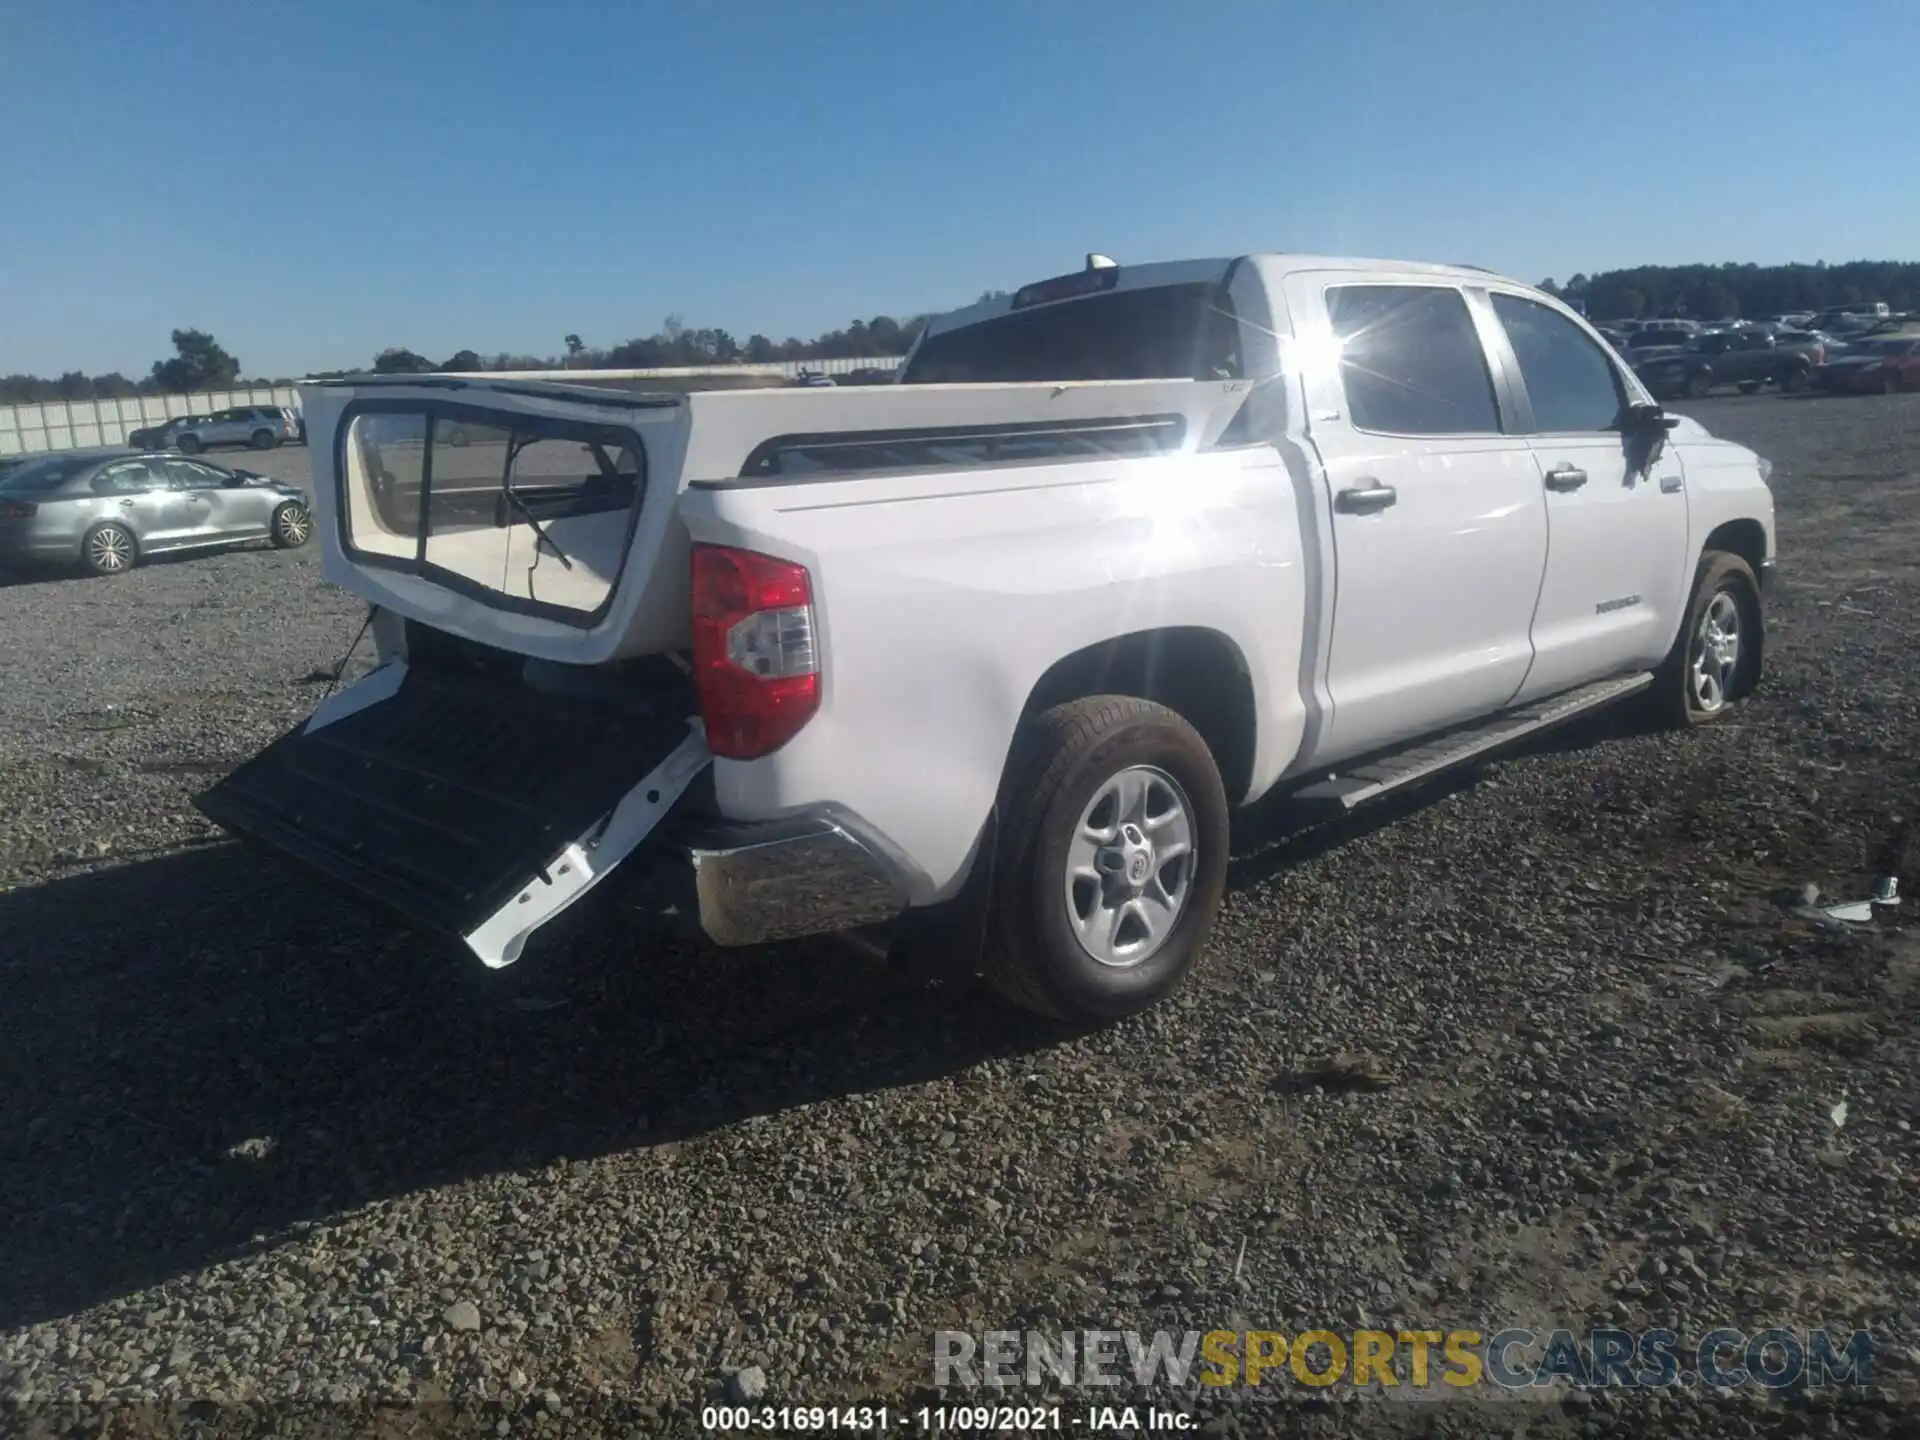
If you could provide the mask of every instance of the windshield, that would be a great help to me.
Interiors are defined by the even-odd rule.
[[[1232,379],[1240,375],[1233,315],[1213,283],[1192,283],[1125,290],[1038,306],[928,336],[912,357],[901,382],[922,384],[1169,379]]]
[[[62,456],[25,461],[0,472],[0,493],[18,494],[47,493],[60,487],[70,478],[98,463],[96,456]]]

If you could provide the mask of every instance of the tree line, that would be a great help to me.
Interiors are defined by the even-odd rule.
[[[1598,321],[1663,317],[1726,321],[1881,302],[1898,312],[1920,307],[1920,262],[1855,261],[1831,265],[1824,262],[1770,266],[1747,264],[1644,266],[1571,277],[1564,285],[1545,280],[1541,287],[1568,300],[1580,302],[1589,316]]]
[[[123,399],[144,395],[180,393],[232,387],[239,379],[240,361],[221,347],[207,331],[175,329],[170,336],[176,353],[166,360],[153,362],[148,375],[135,382],[117,371],[93,376],[75,370],[52,379],[24,373],[0,377],[0,404],[29,404],[68,400]],[[289,380],[259,381],[263,384],[287,384]]]
[[[576,332],[564,336],[564,352],[546,356],[500,352],[487,355],[465,348],[440,361],[405,347],[388,347],[373,358],[374,373],[423,373],[437,371],[471,371],[598,369],[645,369],[873,357],[903,356],[929,317],[919,315],[902,320],[884,314],[859,320],[806,341],[793,336],[778,341],[758,332],[741,341],[724,329],[688,327],[680,316],[670,314],[656,333],[606,346],[590,345]],[[329,378],[354,372],[316,372],[316,378]]]
[[[1670,316],[1720,321],[1883,301],[1898,312],[1920,307],[1920,262],[1855,261],[1837,264],[1641,266],[1542,282],[1542,289],[1580,303],[1591,317],[1600,321]],[[692,327],[670,314],[657,332],[606,346],[591,345],[577,332],[565,334],[562,351],[546,356],[506,352],[485,354],[466,347],[441,360],[402,346],[384,348],[370,366],[377,373],[615,368],[639,369],[904,355],[929,318],[876,315],[807,339],[750,334],[743,342],[722,328]],[[116,372],[90,376],[77,370],[52,378],[22,373],[0,377],[0,404],[119,398],[231,388],[239,382],[241,363],[206,332],[187,328],[170,334],[175,353],[136,381]],[[328,378],[355,372],[326,370],[314,378]],[[283,385],[294,382],[281,378],[252,383]]]
[[[588,344],[577,332],[565,335],[562,352],[545,356],[507,352],[484,354],[466,347],[440,361],[402,346],[387,347],[374,357],[370,368],[377,373],[421,373],[435,371],[555,370],[604,368],[639,369],[904,355],[929,317],[922,315],[902,320],[885,314],[858,320],[805,341],[793,336],[778,341],[757,332],[741,342],[724,329],[688,327],[678,315],[668,317],[656,333],[603,347]],[[175,355],[152,365],[149,374],[135,381],[118,372],[90,376],[77,370],[52,378],[23,373],[0,377],[0,405],[107,399],[228,389],[240,384],[241,363],[205,331],[190,329],[171,332]],[[335,378],[355,371],[317,371],[310,378]],[[249,383],[287,385],[293,380],[255,378]]]

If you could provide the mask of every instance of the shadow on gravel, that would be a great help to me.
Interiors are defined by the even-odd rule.
[[[290,1223],[460,1179],[667,1143],[788,1107],[950,1075],[988,1057],[1042,1048],[1060,1038],[926,967],[910,968],[832,941],[741,954],[603,924],[554,957],[559,963],[517,998],[484,991],[487,972],[351,902],[308,888],[273,862],[225,844],[0,894],[1,1084],[10,1099],[0,1123],[0,1329],[60,1316],[276,1241]]]
[[[275,1242],[292,1223],[462,1179],[669,1143],[789,1107],[952,1075],[986,1058],[1041,1050],[1062,1035],[957,981],[935,945],[906,963],[835,940],[735,953],[661,933],[613,889],[567,944],[492,976],[465,956],[236,845],[222,844],[0,893],[1,1091],[14,1099],[0,1119],[0,1329],[56,1317]],[[1476,783],[1468,768],[1333,819],[1281,802],[1241,816],[1228,884],[1241,889]],[[1536,741],[1533,749],[1593,747],[1633,735],[1629,720],[1603,716]]]
[[[1333,805],[1308,806],[1281,795],[1238,813],[1234,818],[1233,857],[1227,880],[1229,890],[1256,886],[1287,868],[1315,859],[1347,843],[1387,827],[1439,801],[1474,787],[1491,767],[1536,755],[1601,750],[1607,746],[1645,739],[1658,731],[1643,711],[1628,705],[1616,705],[1576,719],[1469,763],[1410,784],[1346,813]]]

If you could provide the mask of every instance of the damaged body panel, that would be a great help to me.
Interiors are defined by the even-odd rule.
[[[309,719],[199,798],[200,809],[224,827],[302,862],[429,929],[459,936],[486,965],[511,964],[533,932],[578,899],[645,840],[710,760],[701,729],[673,687],[648,704],[553,696],[511,675],[463,675],[394,657],[324,705]]]

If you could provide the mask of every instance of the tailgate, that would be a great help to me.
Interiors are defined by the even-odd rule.
[[[445,673],[389,661],[197,799],[198,808],[223,828],[311,866],[431,929],[459,935],[491,967],[512,963],[533,931],[578,899],[645,839],[709,759],[702,732],[675,695],[651,705],[556,697],[503,677]]]

